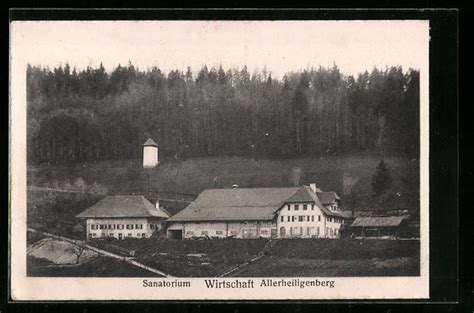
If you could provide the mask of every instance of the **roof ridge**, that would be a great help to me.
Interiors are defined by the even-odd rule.
[[[104,197],[104,199],[110,197],[141,197],[145,198],[144,197],[143,195],[108,195]]]
[[[253,207],[273,207],[276,206],[272,204],[264,205],[233,205],[224,207],[220,205],[215,206],[211,206],[206,204],[205,207],[216,208],[227,208],[231,207],[236,208]],[[283,204],[286,200],[285,201],[281,203]],[[198,205],[197,208],[200,208]],[[195,205],[194,207],[196,207]]]
[[[204,189],[203,192],[205,191],[214,190],[245,190],[264,189],[296,189],[301,188],[301,186],[299,187],[252,187],[240,188],[242,187],[234,188],[212,188]]]

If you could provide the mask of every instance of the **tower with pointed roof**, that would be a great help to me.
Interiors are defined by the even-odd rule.
[[[153,139],[149,138],[148,138],[146,142],[143,145],[143,168],[152,168],[156,167],[159,163],[158,158],[158,145]]]

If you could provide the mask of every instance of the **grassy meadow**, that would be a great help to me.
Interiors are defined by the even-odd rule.
[[[241,277],[296,277],[303,276],[310,277],[321,276],[325,277],[352,276],[419,276],[420,265],[419,240],[343,239],[281,239],[276,241],[275,245],[265,252],[263,258],[252,262],[268,241],[267,239],[221,239],[199,240],[166,240],[154,238],[146,240],[133,239],[96,241],[97,246],[107,250],[114,246],[136,251],[135,255],[138,261],[178,277],[214,277],[225,273],[236,266],[246,262],[251,262],[234,272],[230,276]]]
[[[80,163],[68,166],[28,166],[28,185],[50,186],[67,182],[73,184],[79,177],[89,184],[96,183],[107,188],[109,193],[117,193],[131,191],[141,191],[154,190],[164,192],[198,194],[205,188],[230,188],[234,183],[243,188],[248,187],[281,187],[299,185],[306,183],[315,182],[322,190],[333,190],[342,195],[350,191],[360,194],[371,194],[371,179],[377,165],[382,158],[378,155],[361,155],[310,157],[291,159],[256,159],[237,157],[218,157],[198,158],[179,160],[170,159],[161,160],[161,164],[155,169],[142,169],[141,160],[114,161],[91,163]],[[410,160],[400,157],[383,157],[390,167],[394,182],[394,189],[402,188],[401,179],[406,172]]]

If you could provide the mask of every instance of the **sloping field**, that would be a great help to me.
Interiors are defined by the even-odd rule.
[[[327,277],[360,276],[419,276],[420,270],[419,240],[387,240],[319,239],[313,240],[291,239],[289,240],[279,240],[268,253],[265,257],[251,264],[232,274],[232,276],[250,277],[254,276],[283,277],[311,277],[318,276]]]
[[[232,276],[278,277],[305,276],[311,277],[322,276],[414,276],[419,275],[419,241],[385,240],[322,239],[284,239],[278,241],[266,254],[263,258],[239,269]],[[185,240],[164,240],[154,239],[141,241],[136,239],[128,239],[123,241],[113,240],[111,244],[136,251],[137,260],[143,263],[178,277],[207,277],[218,276],[238,265],[255,258],[269,240],[262,239],[247,240],[235,239]]]
[[[348,260],[361,259],[370,259],[375,258],[386,259],[402,257],[410,257],[414,256],[419,257],[419,251],[420,247],[419,240],[388,240],[368,239],[364,240],[352,239],[322,239],[312,240],[302,239],[278,240],[268,254],[277,257],[307,259]]]
[[[235,266],[255,257],[258,253],[267,243],[266,239],[245,240],[233,239],[205,240],[167,240],[151,238],[147,240],[132,239],[118,240],[113,240],[107,243],[109,246],[97,242],[100,248],[109,249],[113,245],[130,250],[135,250],[135,254],[137,261],[160,270],[173,276],[186,277],[210,277],[217,276]]]
[[[352,183],[354,192],[363,193],[371,193],[370,185],[372,176],[378,163],[382,157],[377,155],[349,155],[347,156],[328,156],[319,158],[277,159],[254,159],[238,157],[219,157],[199,158],[180,160],[161,160],[160,166],[154,169],[143,169],[140,160],[116,161],[78,164],[71,166],[44,166],[28,168],[28,185],[46,186],[67,181],[72,183],[81,177],[87,184],[97,183],[107,188],[112,194],[129,190],[156,191],[196,194],[207,188],[226,188],[236,184],[242,187],[277,187],[299,185],[303,183],[315,182],[325,190],[333,190],[341,194],[343,193],[343,181]],[[395,189],[400,185],[400,179],[406,170],[409,160],[398,157],[385,157],[394,177]]]
[[[420,274],[419,267],[419,259],[414,257],[404,257],[388,259],[340,259],[336,260],[328,259],[311,259],[291,258],[277,257],[269,256],[251,264],[232,274],[235,277],[334,277],[387,276],[417,276]]]

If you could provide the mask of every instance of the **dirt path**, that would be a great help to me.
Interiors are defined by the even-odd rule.
[[[65,241],[85,248],[95,252],[101,255],[113,258],[124,261],[130,264],[141,268],[164,277],[175,277],[165,273],[157,269],[148,266],[138,262],[136,260],[109,252],[89,245],[84,242],[85,241],[76,240],[69,238],[48,233],[35,230],[31,228],[26,229],[31,232],[41,233],[42,234],[49,237]]]

